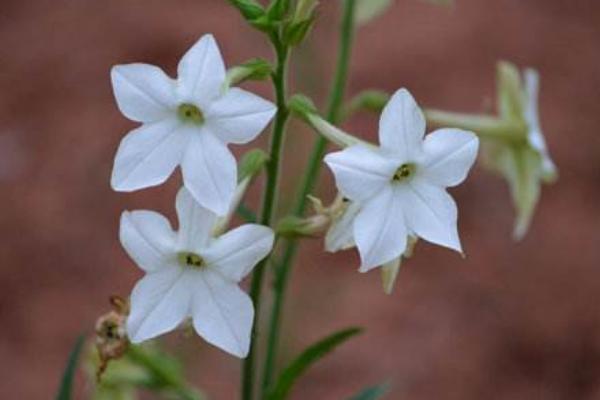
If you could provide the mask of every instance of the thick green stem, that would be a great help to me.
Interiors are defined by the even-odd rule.
[[[285,241],[281,262],[275,267],[274,297],[270,321],[264,372],[263,391],[267,389],[272,381],[275,370],[275,363],[280,332],[281,316],[288,278],[290,273],[293,259],[296,253],[298,244],[296,240]],[[343,0],[343,14],[340,35],[340,44],[334,80],[330,95],[327,113],[328,121],[335,124],[339,119],[346,84],[354,30],[354,16],[355,0]],[[308,163],[306,173],[293,210],[294,215],[301,216],[305,209],[308,195],[313,189],[319,173],[322,159],[326,150],[327,140],[322,137],[318,137],[312,150]]]
[[[272,225],[273,216],[276,204],[280,165],[280,160],[284,138],[285,126],[289,116],[289,111],[287,105],[287,67],[289,55],[289,49],[281,43],[280,37],[276,34],[272,34],[271,39],[275,48],[277,63],[272,79],[276,94],[277,113],[275,119],[270,145],[269,160],[266,167],[267,178],[262,203],[260,223],[268,226]],[[254,379],[256,371],[257,323],[257,318],[260,313],[261,290],[266,266],[269,258],[268,257],[257,265],[253,272],[250,293],[255,309],[255,319],[252,330],[252,338],[249,353],[243,364],[242,373],[242,400],[252,400],[254,393]]]

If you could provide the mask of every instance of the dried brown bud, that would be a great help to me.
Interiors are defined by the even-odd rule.
[[[129,309],[128,301],[118,296],[111,296],[110,302],[114,309],[98,318],[95,328],[96,337],[95,341],[99,356],[100,362],[96,375],[98,381],[99,381],[107,366],[110,360],[117,359],[123,356],[127,349],[129,344],[125,328],[125,324]]]

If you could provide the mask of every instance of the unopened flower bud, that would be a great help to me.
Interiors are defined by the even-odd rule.
[[[260,58],[256,58],[247,61],[240,65],[230,68],[227,72],[226,80],[223,85],[225,90],[231,86],[237,85],[245,81],[254,80],[259,81],[269,78],[273,70],[272,65],[266,60]]]
[[[315,131],[323,136],[333,143],[342,148],[348,147],[357,144],[362,144],[370,147],[374,146],[357,138],[345,132],[331,124],[318,115],[318,113],[314,104],[308,97],[301,95],[296,95],[291,98],[289,105],[290,109],[300,118],[312,126]]]

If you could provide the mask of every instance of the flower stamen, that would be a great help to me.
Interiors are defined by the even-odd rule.
[[[185,267],[189,267],[200,268],[205,266],[205,263],[202,257],[195,253],[189,252],[181,252],[177,254],[178,261],[181,265]]]
[[[177,113],[180,119],[185,122],[192,123],[197,125],[201,125],[205,122],[204,115],[200,109],[196,106],[192,104],[186,103],[182,103],[178,108]]]
[[[392,179],[393,182],[397,182],[405,180],[411,177],[414,173],[416,169],[415,165],[410,163],[405,163],[407,164],[402,164],[396,171],[393,176]]]

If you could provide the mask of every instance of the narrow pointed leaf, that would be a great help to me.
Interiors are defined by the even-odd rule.
[[[266,397],[267,400],[281,400],[286,399],[289,392],[296,381],[310,366],[350,338],[362,332],[361,328],[352,327],[335,333],[310,346],[294,360],[283,370],[273,388]]]
[[[67,365],[64,371],[59,390],[55,400],[70,400],[72,397],[72,390],[74,378],[77,366],[82,349],[85,341],[85,335],[80,335],[77,339],[72,349],[68,359]]]

